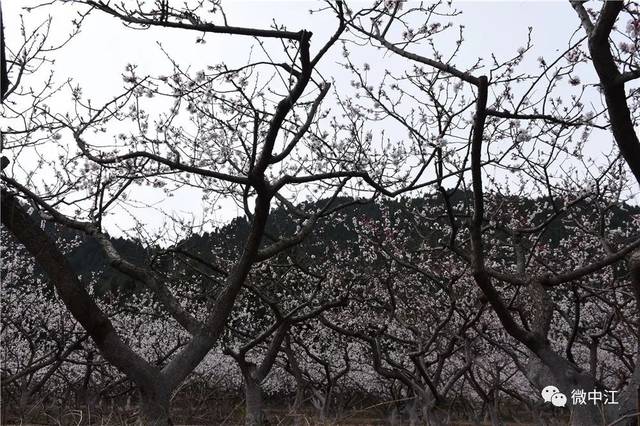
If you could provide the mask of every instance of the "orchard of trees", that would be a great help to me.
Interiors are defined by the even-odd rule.
[[[427,424],[637,425],[640,420],[640,85],[640,4],[633,2],[566,2],[571,15],[548,53],[536,58],[536,36],[553,28],[521,28],[521,47],[488,46],[490,56],[480,57],[471,50],[462,20],[468,3],[373,0],[365,2],[318,1],[292,8],[287,26],[275,15],[260,19],[222,0],[58,0],[3,3],[2,138],[2,291],[0,380],[3,424],[249,424]],[[139,53],[113,76],[107,60],[129,52],[94,51],[122,32]],[[542,399],[548,385],[567,397],[564,406]],[[489,15],[476,17],[489,33],[501,30]],[[91,80],[75,79],[74,70],[89,66]],[[158,59],[151,67],[143,61],[152,50]]]

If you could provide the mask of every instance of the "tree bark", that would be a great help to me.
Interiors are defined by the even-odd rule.
[[[43,269],[54,286],[57,293],[69,311],[88,333],[106,360],[121,371],[149,396],[161,393],[147,391],[158,387],[158,376],[160,372],[156,367],[151,365],[136,353],[122,340],[109,319],[86,291],[67,259],[47,233],[34,221],[15,197],[3,189],[1,215],[2,223],[29,252]],[[168,420],[168,397],[164,397],[166,401],[164,415]],[[147,422],[144,424],[161,425],[170,423]]]
[[[294,426],[298,426],[302,424],[302,420],[300,416],[300,412],[303,407],[305,384],[302,371],[291,345],[290,339],[287,335],[283,346],[290,368],[290,373],[294,378],[296,384],[296,388],[294,400],[291,406],[291,410],[294,415]]]
[[[624,426],[637,426],[640,422],[640,417],[632,414],[640,412],[640,343],[638,348],[636,348],[635,367],[627,385],[617,398],[618,405],[608,405],[608,413],[612,419],[622,419],[626,416],[630,416],[617,425]],[[632,253],[629,262],[629,266],[632,288],[636,303],[636,321],[640,321],[640,248]],[[635,331],[640,334],[640,329]]]
[[[263,400],[262,390],[260,384],[251,378],[245,377],[245,404],[246,408],[245,421],[245,426],[260,426],[264,425]]]
[[[168,426],[173,424],[170,418],[170,396],[172,392],[160,383],[156,383],[154,386],[147,388],[142,388],[139,390],[140,396],[140,404],[141,412],[139,418],[140,425],[159,426]]]
[[[8,78],[6,61],[5,50],[5,42],[3,28],[2,10],[0,4],[0,103],[4,102],[5,96],[9,88],[10,82]]]
[[[504,426],[504,422],[500,419],[500,416],[497,408],[497,404],[496,402],[492,402],[487,405],[488,415],[492,426]]]
[[[531,380],[534,385],[541,389],[549,385],[553,385],[559,388],[562,393],[567,397],[567,408],[571,409],[570,425],[575,426],[593,426],[606,424],[605,420],[599,406],[589,403],[582,405],[572,405],[571,400],[571,394],[572,390],[582,389],[587,392],[597,389],[595,381],[589,373],[575,373],[570,364],[558,356],[558,360],[553,363],[556,368],[551,368],[538,359],[533,359],[527,364],[528,370],[527,377]],[[562,365],[564,361],[567,365]]]
[[[619,149],[629,168],[635,177],[636,181],[640,184],[640,144],[627,102],[627,94],[625,88],[625,81],[621,75],[612,53],[609,38],[617,18],[625,5],[622,1],[604,2],[598,21],[591,31],[586,30],[589,37],[588,45],[593,65],[599,77],[606,104],[611,126],[611,130]]]

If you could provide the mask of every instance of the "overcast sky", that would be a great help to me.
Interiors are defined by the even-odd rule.
[[[140,74],[160,75],[171,70],[170,64],[158,43],[178,62],[195,70],[218,62],[246,63],[249,48],[256,43],[249,37],[208,34],[204,45],[195,43],[201,34],[182,30],[154,29],[144,31],[128,29],[121,22],[102,13],[94,13],[84,22],[81,33],[56,54],[55,73],[60,82],[69,76],[83,88],[84,95],[98,102],[106,99],[122,90],[122,73],[128,63],[138,64]],[[456,64],[463,69],[480,57],[488,58],[493,52],[500,60],[512,57],[518,48],[525,45],[529,26],[533,27],[533,50],[529,56],[530,66],[535,67],[538,56],[550,58],[565,50],[569,39],[578,26],[578,20],[568,2],[478,2],[454,2],[463,14],[450,20],[465,27],[465,42]],[[234,0],[223,3],[231,25],[262,28],[268,28],[274,20],[291,30],[306,29],[313,31],[312,48],[317,50],[336,28],[335,18],[329,12],[309,14],[309,10],[322,7],[322,3],[313,1],[242,1]],[[19,38],[19,19],[22,14],[28,30],[42,21],[47,14],[52,14],[54,36],[60,38],[71,29],[70,21],[75,17],[76,10],[66,5],[37,9],[27,14],[22,8],[39,2],[20,0],[2,0],[6,36],[9,47]],[[148,195],[158,203],[157,208],[165,211],[198,210],[199,195],[186,192],[166,201],[160,193]],[[397,58],[373,49],[362,49],[354,60],[371,63],[374,68],[392,67]],[[324,59],[320,67],[325,75],[339,75],[340,47]],[[217,218],[224,221],[241,213],[235,206],[227,202]],[[135,215],[146,215],[146,221],[158,224],[163,220],[161,215],[142,210]],[[605,150],[611,139],[592,148]],[[351,8],[372,3],[350,1]],[[127,220],[119,219],[117,225],[126,227]]]
[[[115,19],[96,12],[87,19],[80,35],[60,53],[56,66],[58,76],[71,76],[89,91],[95,91],[97,96],[107,94],[109,88],[119,89],[122,83],[120,75],[126,64],[134,62],[146,71],[155,73],[167,67],[166,58],[155,42],[160,42],[167,51],[182,63],[191,63],[195,67],[222,61],[245,61],[249,47],[255,43],[250,37],[210,34],[206,36],[207,44],[195,44],[200,34],[183,30],[153,29],[143,31],[129,30]],[[458,65],[463,68],[465,59],[471,64],[478,57],[488,57],[492,53],[504,58],[511,57],[517,48],[525,44],[529,26],[533,27],[534,50],[531,57],[550,56],[566,47],[567,41],[578,25],[575,13],[566,1],[542,2],[495,2],[479,1],[454,3],[463,14],[450,20],[465,27],[465,41]],[[315,1],[261,1],[235,0],[223,3],[231,25],[261,28],[268,28],[274,20],[291,30],[308,29],[314,33],[313,44],[317,48],[335,30],[336,22],[330,12],[309,14],[309,10],[321,7],[323,3]],[[70,29],[69,21],[75,17],[75,8],[65,5],[24,13],[23,6],[38,3],[30,0],[3,0],[7,43],[11,45],[12,39],[19,39],[19,17],[22,13],[28,27],[41,21],[44,13],[53,15],[55,32],[60,36]],[[391,55],[381,59],[379,52],[370,51],[370,61],[393,60]],[[338,56],[323,61],[323,69],[331,69]],[[350,1],[351,8],[356,9],[358,5],[369,5],[371,1]]]

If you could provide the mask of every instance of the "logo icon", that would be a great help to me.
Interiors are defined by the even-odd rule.
[[[567,397],[562,393],[559,390],[556,386],[549,385],[542,389],[541,395],[545,403],[550,403],[556,407],[565,407],[567,402]]]
[[[567,397],[563,394],[559,392],[553,395],[551,399],[552,404],[556,407],[565,407],[567,402]]]

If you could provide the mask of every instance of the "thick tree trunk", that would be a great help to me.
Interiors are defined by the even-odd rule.
[[[158,378],[160,371],[137,354],[122,340],[108,317],[100,308],[88,293],[64,255],[46,232],[34,221],[15,197],[3,188],[1,216],[2,223],[31,254],[46,273],[57,293],[69,311],[88,333],[106,360],[116,367],[141,388],[141,413],[143,424],[155,426],[169,425],[169,404],[170,386],[160,382]]]
[[[409,423],[410,426],[418,426],[421,422],[421,420],[419,414],[419,408],[416,406],[418,405],[415,400],[412,400],[407,406],[408,417]]]
[[[324,395],[324,397],[320,415],[322,421],[326,421],[329,417],[331,407],[332,391],[333,387],[329,386]]]
[[[601,425],[605,424],[600,408],[592,403],[581,405],[572,405],[571,400],[571,391],[581,389],[588,392],[596,389],[596,384],[592,376],[588,373],[576,374],[572,372],[569,366],[565,367],[558,365],[556,368],[552,369],[542,363],[538,358],[534,356],[527,365],[527,377],[534,385],[540,389],[550,385],[558,387],[563,394],[567,397],[567,402],[566,409],[571,410],[571,419],[570,424],[574,426],[588,425],[593,426]]]
[[[140,409],[139,424],[147,426],[167,426],[172,424],[170,417],[170,398],[171,392],[162,385],[159,385],[150,389],[140,389]]]
[[[552,368],[553,375],[558,384],[556,385],[567,398],[567,406],[571,411],[571,416],[570,425],[575,426],[594,426],[607,424],[603,416],[602,407],[591,402],[584,404],[573,405],[571,401],[571,394],[573,390],[583,390],[587,393],[598,389],[594,378],[588,372],[578,373],[573,372],[568,362],[563,360],[566,365]]]
[[[294,399],[292,404],[291,409],[294,413],[298,413],[302,410],[304,398],[304,381],[296,379],[296,389]]]
[[[2,10],[0,5],[0,102],[3,102],[5,98],[5,94],[9,89],[9,82],[7,71],[7,62],[5,54],[5,42],[3,30]]]
[[[571,407],[571,411],[570,426],[593,426],[604,425],[606,424],[600,411],[599,410],[597,405],[591,404],[587,404],[583,405],[577,405]]]
[[[489,404],[488,404],[487,408],[490,421],[492,426],[504,426],[504,424],[499,415],[496,404],[497,403],[493,402]]]
[[[285,337],[285,343],[283,347],[289,363],[291,373],[294,378],[296,385],[296,391],[294,400],[291,409],[297,413],[302,407],[304,396],[305,383],[303,378],[303,374],[292,348],[288,337]]]
[[[18,402],[17,412],[19,413],[21,421],[29,423],[30,419],[29,401],[30,403],[29,392],[26,386],[21,392]]]
[[[640,343],[636,349],[635,366],[633,373],[627,385],[617,398],[618,405],[608,405],[608,421],[620,420],[619,426],[637,426],[640,421],[640,417],[633,414],[640,412]],[[636,320],[640,322],[640,249],[635,251],[630,257],[629,266],[633,291],[636,302]],[[640,328],[635,331],[640,334]]]
[[[246,408],[245,421],[245,426],[261,426],[264,424],[263,403],[263,397],[260,384],[251,378],[245,378],[245,404]]]
[[[627,101],[627,92],[625,88],[625,82],[621,75],[612,52],[609,39],[617,18],[624,7],[624,2],[605,2],[595,26],[591,31],[587,31],[589,38],[588,46],[593,65],[599,77],[607,108],[612,133],[619,149],[633,175],[640,184],[640,143]]]
[[[446,423],[436,410],[436,401],[432,393],[428,390],[418,389],[420,390],[415,390],[416,396],[414,403],[416,413],[420,413],[420,421],[430,426],[439,426]]]
[[[302,371],[294,353],[291,347],[290,341],[288,337],[285,337],[285,342],[283,346],[290,368],[290,373],[294,378],[296,385],[295,397],[291,406],[291,412],[293,415],[293,426],[301,426],[305,423],[300,415],[303,407],[305,387],[305,384]]]

